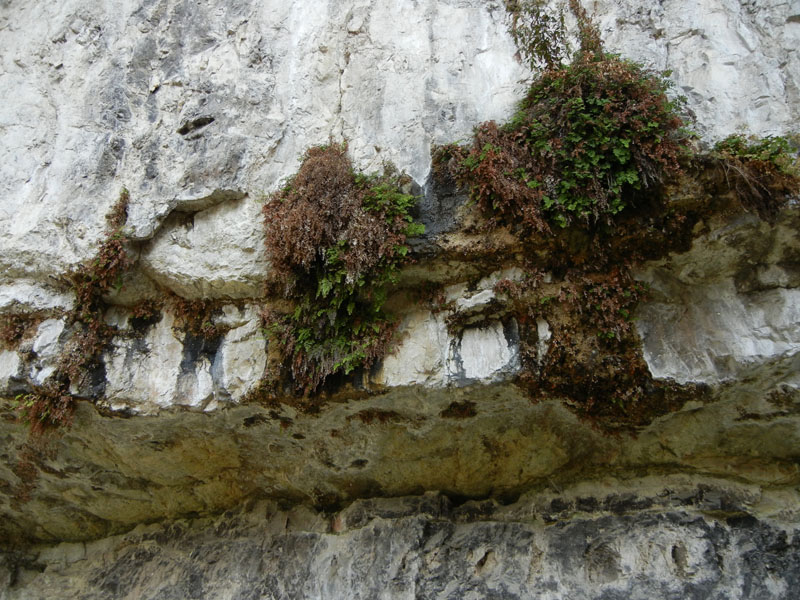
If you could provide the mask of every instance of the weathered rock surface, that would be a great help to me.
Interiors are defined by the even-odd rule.
[[[784,365],[775,375],[784,383],[797,388],[800,384],[800,269],[800,239],[797,235],[800,213],[795,209],[784,212],[779,222],[771,226],[748,214],[713,224],[711,232],[697,239],[689,252],[642,267],[638,277],[650,284],[654,300],[641,306],[637,323],[644,345],[645,357],[654,376],[683,382],[692,381],[711,384],[748,378],[772,363]]]
[[[800,42],[800,6],[793,2],[773,1],[704,0],[689,6],[677,0],[667,0],[649,5],[639,3],[601,0],[588,7],[597,15],[603,39],[609,49],[661,70],[671,70],[677,92],[687,97],[690,108],[696,117],[698,129],[709,139],[718,140],[738,130],[758,135],[779,134],[794,130],[800,117],[800,54],[797,49]]]
[[[341,512],[325,514],[306,509],[282,511],[273,503],[258,503],[214,519],[140,527],[128,534],[89,544],[63,544],[24,556],[7,555],[0,566],[13,583],[0,596],[4,600],[33,597],[108,598],[390,598],[451,599],[516,598],[648,598],[759,599],[792,599],[800,583],[800,547],[796,531],[763,514],[772,499],[746,487],[705,480],[667,479],[632,483],[605,479],[576,489],[547,491],[505,507],[490,501],[456,505],[441,495],[356,502]]]
[[[268,265],[265,256],[261,209],[261,203],[248,198],[232,202],[224,203],[191,215],[179,213],[167,220],[159,232],[141,255],[141,267],[153,280],[180,296],[191,299],[208,298],[249,298],[261,296]]]
[[[197,4],[166,0],[143,6],[132,0],[120,4],[64,2],[55,7],[38,3],[5,5],[0,12],[0,45],[11,50],[0,57],[2,152],[0,223],[1,297],[11,294],[16,302],[28,302],[28,293],[11,283],[17,277],[43,281],[90,257],[104,230],[103,219],[124,185],[132,192],[129,224],[135,237],[150,238],[173,209],[194,212],[271,190],[296,169],[300,154],[309,146],[327,142],[330,137],[347,139],[356,166],[373,170],[389,159],[423,185],[429,174],[431,145],[465,138],[480,120],[508,118],[529,74],[516,62],[501,3],[483,1],[400,3],[379,0],[353,2]],[[782,133],[799,120],[800,26],[792,2],[705,2],[688,12],[680,1],[643,8],[636,3],[602,2],[593,6],[610,49],[674,72],[673,77],[710,140],[740,129],[756,134]],[[253,290],[252,277],[264,268],[258,244],[245,241],[259,237],[258,219],[247,216],[234,229],[237,235],[186,235],[184,225],[171,221],[154,246],[149,264],[159,281],[182,293],[239,296]],[[235,257],[255,251],[245,267]],[[175,265],[178,256],[190,261]]]
[[[0,483],[3,540],[88,540],[124,530],[141,522],[224,510],[256,495],[277,498],[290,502],[327,506],[361,497],[402,495],[439,490],[461,497],[495,497],[507,499],[546,483],[561,485],[604,474],[695,473],[745,481],[768,490],[800,485],[798,464],[800,392],[782,388],[726,396],[724,388],[710,404],[689,404],[682,411],[662,417],[633,436],[608,436],[572,414],[558,398],[533,405],[524,391],[511,384],[430,390],[414,386],[324,406],[316,416],[288,407],[235,406],[207,413],[172,409],[156,417],[103,415],[89,403],[80,403],[73,427],[39,445],[30,444],[7,402],[2,404]]]
[[[0,46],[11,49],[0,60],[3,135],[0,222],[0,258],[5,286],[11,277],[45,278],[90,257],[104,227],[103,218],[124,185],[131,191],[130,224],[134,237],[151,237],[172,209],[196,211],[249,193],[256,198],[295,171],[301,154],[309,147],[336,138],[348,140],[356,166],[373,171],[389,160],[423,184],[430,168],[430,146],[467,136],[477,121],[506,118],[523,91],[526,74],[514,58],[515,49],[505,27],[504,12],[481,1],[408,3],[334,1],[311,4],[278,1],[225,4],[165,0],[145,5],[133,0],[124,3],[4,5],[0,14]],[[176,289],[212,294],[230,272],[214,272],[240,252],[256,250],[247,267],[264,268],[255,260],[262,247],[245,241],[260,235],[260,219],[247,215],[231,229],[216,228],[217,243],[191,236],[183,246],[172,238],[187,239],[182,224],[158,237],[149,264]],[[193,261],[180,267],[163,254],[177,245]],[[201,216],[198,225],[202,229],[211,216]],[[222,289],[220,295],[240,294]]]

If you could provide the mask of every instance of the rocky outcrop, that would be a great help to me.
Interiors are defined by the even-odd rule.
[[[773,227],[750,214],[707,225],[713,230],[695,241],[691,251],[642,267],[639,277],[650,284],[654,299],[642,307],[638,324],[650,370],[656,377],[715,384],[752,378],[768,363],[775,365],[777,377],[788,385],[797,387],[799,331],[797,325],[800,321],[797,258],[800,245],[797,235],[797,211],[787,211]]]
[[[81,3],[0,5],[0,170],[0,314],[30,317],[17,341],[0,350],[0,598],[325,597],[587,597],[791,598],[798,585],[798,449],[800,445],[800,208],[793,198],[771,224],[727,201],[699,217],[685,249],[636,265],[634,276],[651,290],[634,317],[649,378],[642,387],[673,386],[684,394],[637,425],[589,421],[576,399],[555,393],[531,396],[521,372],[543,365],[554,342],[555,323],[538,314],[525,324],[500,284],[521,284],[526,278],[522,245],[507,229],[483,232],[464,196],[431,176],[431,146],[467,138],[477,122],[507,119],[532,76],[517,60],[503,3],[480,0],[191,3],[175,0]],[[427,234],[411,243],[415,261],[404,269],[387,305],[400,322],[392,352],[371,369],[354,372],[320,397],[269,402],[256,393],[272,357],[259,317],[268,265],[260,203],[295,171],[304,150],[343,139],[357,169],[375,170],[388,160],[410,176]],[[800,16],[791,3],[719,1],[693,6],[667,1],[650,6],[600,1],[591,5],[608,49],[667,70],[695,116],[703,144],[741,129],[757,134],[787,133],[800,118]],[[76,299],[67,274],[90,263],[106,230],[105,216],[124,186],[131,196],[125,235],[134,266],[106,293],[103,320],[117,329],[85,383],[70,390],[79,400],[71,427],[35,440],[17,420],[15,404],[51,378],[77,329],[68,317]],[[143,317],[141,300],[207,301],[203,336],[185,323],[195,305],[171,305]],[[546,285],[556,285],[563,273],[538,273]]]

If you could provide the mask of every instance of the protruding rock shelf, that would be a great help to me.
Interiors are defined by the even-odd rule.
[[[635,484],[608,478],[565,489],[555,487],[505,506],[490,501],[459,503],[437,494],[400,498],[357,501],[342,511],[322,513],[306,508],[282,510],[272,502],[253,502],[215,518],[139,527],[132,532],[93,543],[66,543],[41,551],[36,561],[17,556],[0,557],[0,584],[12,577],[19,583],[3,597],[12,600],[31,597],[115,598],[464,598],[638,598],[649,592],[665,598],[789,598],[800,583],[800,549],[796,538],[771,520],[773,505],[799,498],[763,493],[754,487],[686,476],[649,478]]]

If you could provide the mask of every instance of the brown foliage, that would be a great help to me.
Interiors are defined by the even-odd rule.
[[[168,303],[175,317],[175,323],[177,327],[194,336],[206,339],[212,339],[224,334],[225,328],[213,323],[213,315],[219,308],[218,303],[207,299],[189,300],[170,293]]]
[[[702,389],[654,381],[641,354],[640,341],[633,327],[632,315],[636,305],[647,293],[642,285],[633,280],[626,269],[613,269],[605,273],[574,271],[561,283],[547,285],[548,290],[527,289],[513,304],[520,331],[523,370],[519,380],[529,388],[534,397],[562,397],[574,411],[606,430],[630,430],[647,424],[655,417],[679,408],[687,399],[701,397]],[[544,318],[552,330],[546,356],[537,356],[538,340],[537,322]]]
[[[756,212],[762,220],[773,223],[789,196],[800,194],[800,163],[797,158],[797,153],[787,138],[769,136],[759,140],[747,139],[740,135],[733,135],[716,144],[709,156],[701,158],[701,162],[712,165],[716,171],[716,193],[723,193],[728,190],[733,191],[736,197],[747,210]]]
[[[51,381],[43,386],[37,387],[33,391],[18,398],[19,405],[17,409],[23,421],[28,423],[32,437],[40,437],[50,429],[70,425],[73,419],[74,407],[74,399],[68,391],[68,385],[62,381]]]
[[[128,239],[121,233],[127,216],[128,192],[124,188],[107,218],[109,229],[99,247],[96,257],[70,274],[76,294],[75,308],[67,315],[67,324],[76,326],[74,334],[64,347],[58,359],[55,372],[48,383],[19,398],[19,410],[24,420],[30,423],[32,434],[39,435],[49,428],[68,425],[71,421],[74,408],[74,401],[70,390],[84,384],[90,370],[99,364],[101,354],[113,335],[115,329],[103,322],[103,316],[106,306],[103,295],[121,280],[124,271],[133,264],[125,248]]]
[[[296,176],[281,190],[272,196],[264,208],[267,250],[272,266],[268,289],[289,301],[293,311],[285,316],[269,310],[264,315],[264,322],[283,359],[283,368],[292,378],[298,390],[306,394],[317,390],[328,377],[336,373],[347,374],[359,367],[367,368],[384,355],[396,327],[382,310],[387,285],[391,283],[409,248],[405,245],[406,237],[422,231],[409,214],[416,199],[400,190],[403,178],[390,171],[379,177],[354,173],[344,145],[333,144],[308,150]]]
[[[472,146],[467,148],[454,145],[440,147],[434,153],[433,161],[446,168],[458,184],[468,189],[471,197],[487,218],[486,228],[491,228],[501,224],[518,224],[533,232],[547,233],[551,231],[542,213],[542,200],[545,190],[539,185],[527,185],[533,181],[520,171],[530,162],[530,151],[525,145],[516,143],[515,135],[498,127],[494,120],[482,124],[476,129]]]
[[[379,211],[364,210],[364,202],[369,189],[357,183],[345,145],[332,145],[312,148],[307,153],[300,170],[285,188],[271,198],[264,208],[265,223],[267,230],[266,245],[276,281],[283,284],[285,294],[293,294],[295,285],[302,285],[305,276],[321,268],[326,261],[326,250],[347,243],[337,257],[344,265],[349,279],[354,280],[375,268],[384,257],[394,255],[396,247],[405,241],[406,224],[400,215],[391,216],[393,223],[387,228],[386,215]]]
[[[13,349],[17,346],[24,336],[41,322],[42,317],[38,315],[24,314],[5,314],[0,316],[0,348]]]

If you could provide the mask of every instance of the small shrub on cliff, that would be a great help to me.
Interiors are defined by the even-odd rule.
[[[273,291],[291,301],[291,312],[283,315],[272,313],[265,315],[271,337],[276,343],[297,387],[305,393],[313,392],[332,374],[349,372],[358,367],[368,367],[384,354],[395,326],[383,310],[387,286],[393,282],[400,266],[408,255],[407,237],[422,233],[425,229],[414,221],[411,214],[416,198],[402,191],[404,177],[392,172],[374,177],[355,173],[346,153],[346,145],[332,145],[309,149],[298,172],[264,207],[267,249],[272,268],[269,284]]]
[[[49,429],[69,425],[71,422],[74,409],[74,399],[60,382],[36,388],[29,393],[18,395],[15,399],[16,409],[22,421],[28,424],[32,435],[39,436]]]
[[[762,139],[748,139],[741,135],[733,135],[717,143],[709,156],[717,167],[726,187],[733,190],[746,208],[756,211],[761,218],[772,221],[788,195],[800,193],[800,165],[797,158],[797,152],[786,138],[778,136],[769,136]]]
[[[42,317],[39,315],[13,313],[9,314],[0,315],[0,350],[5,349],[11,350],[17,347],[23,337],[42,321]]]
[[[608,220],[631,204],[637,191],[660,183],[664,174],[677,172],[684,142],[678,102],[667,98],[669,83],[666,78],[637,64],[606,53],[581,52],[570,65],[547,70],[533,84],[512,120],[501,128],[491,121],[478,126],[471,147],[445,146],[437,152],[436,159],[445,163],[456,180],[469,188],[471,196],[494,221],[519,222],[536,231],[546,230],[551,222],[563,227],[574,221],[587,223]]]
[[[175,318],[175,323],[177,328],[199,338],[211,340],[224,334],[226,328],[214,323],[214,314],[219,308],[218,303],[205,299],[189,300],[170,293],[169,298],[169,304]]]
[[[477,127],[471,147],[443,146],[435,154],[433,159],[463,185],[492,222],[521,223],[530,230],[546,232],[553,223],[563,227],[572,222],[587,223],[607,221],[633,203],[638,190],[655,187],[665,174],[677,172],[686,141],[680,112],[681,102],[667,97],[670,84],[666,76],[604,51],[598,30],[577,0],[570,0],[569,7],[577,22],[580,47],[567,66],[563,61],[570,56],[563,15],[551,12],[541,0],[506,0],[506,6],[512,18],[511,32],[522,54],[533,69],[542,64],[546,70],[536,78],[512,120],[500,128],[492,121]]]

